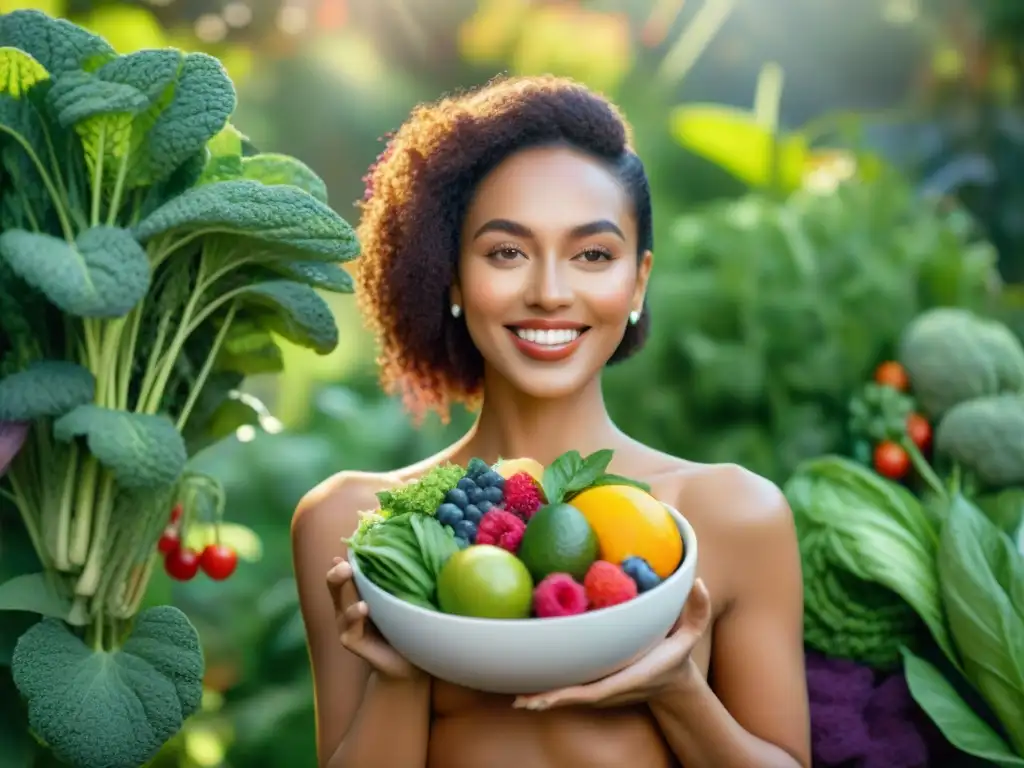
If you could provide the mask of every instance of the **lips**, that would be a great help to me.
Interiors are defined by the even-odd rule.
[[[515,325],[507,326],[515,344],[521,353],[532,359],[545,362],[552,362],[563,359],[571,355],[579,345],[581,338],[590,327],[580,324],[563,322],[541,321],[536,320]]]
[[[528,342],[544,346],[558,346],[570,343],[578,338],[586,329],[572,328],[544,329],[513,327],[512,330],[518,338]]]

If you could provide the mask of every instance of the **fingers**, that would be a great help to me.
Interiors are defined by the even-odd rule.
[[[698,578],[695,582],[681,613],[669,636],[676,635],[683,632],[698,636],[702,635],[709,625],[713,614],[710,595],[703,580]]]

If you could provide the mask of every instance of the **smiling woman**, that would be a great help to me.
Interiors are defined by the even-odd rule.
[[[605,410],[600,381],[604,367],[639,352],[650,326],[645,297],[653,266],[651,202],[643,165],[632,149],[624,117],[603,98],[568,80],[545,78],[504,79],[414,110],[368,176],[357,283],[361,307],[379,343],[382,386],[403,398],[415,418],[433,410],[445,418],[453,402],[479,407],[478,421],[460,441],[418,464],[384,474],[341,472],[311,491],[300,504],[293,521],[294,561],[315,679],[320,765],[335,768],[530,768],[643,766],[647,768],[792,768],[809,764],[807,699],[803,664],[801,571],[791,515],[779,488],[734,465],[702,465],[657,452],[622,433]],[[340,540],[353,532],[361,511],[377,507],[376,493],[421,477],[439,464],[524,456],[546,465],[569,449],[588,454],[604,448],[614,452],[611,472],[647,482],[656,498],[684,512],[702,545],[698,579],[672,634],[625,669],[593,685],[515,698],[481,693],[431,679],[382,640],[356,591]]]

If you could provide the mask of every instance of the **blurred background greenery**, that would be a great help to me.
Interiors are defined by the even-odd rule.
[[[740,462],[781,482],[800,459],[844,446],[844,402],[877,362],[888,356],[901,325],[924,307],[954,303],[998,313],[1024,330],[1018,284],[1024,280],[1024,116],[1022,90],[1024,4],[1010,0],[413,0],[0,0],[0,11],[34,8],[71,19],[105,36],[121,53],[167,44],[220,56],[241,92],[236,123],[259,148],[297,155],[325,178],[334,208],[354,222],[364,172],[413,104],[505,72],[570,74],[615,98],[631,120],[654,187],[658,266],[650,298],[656,330],[645,353],[608,373],[605,391],[622,428],[657,447],[691,459]],[[183,607],[201,631],[208,658],[207,695],[203,710],[159,756],[156,765],[197,768],[315,765],[312,690],[290,561],[289,522],[301,494],[338,469],[387,470],[421,458],[464,430],[471,414],[414,429],[396,401],[380,396],[374,377],[372,342],[360,324],[351,297],[330,297],[344,332],[338,351],[322,358],[285,345],[285,374],[251,379],[247,389],[269,409],[260,429],[248,428],[196,458],[202,469],[223,479],[231,537],[248,558],[229,581],[177,584],[158,573],[147,600]]]

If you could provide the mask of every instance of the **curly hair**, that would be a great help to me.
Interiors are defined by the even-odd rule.
[[[387,394],[400,394],[408,411],[418,420],[432,409],[446,422],[452,402],[476,407],[481,393],[484,363],[464,324],[448,313],[449,290],[457,273],[462,220],[477,184],[507,157],[526,148],[560,144],[576,148],[604,162],[631,197],[639,233],[638,259],[653,246],[650,194],[645,169],[631,146],[631,130],[618,108],[602,97],[568,78],[544,77],[500,77],[478,88],[458,93],[415,108],[368,172],[358,233],[363,253],[356,263],[357,303],[378,344],[381,383]],[[629,327],[610,364],[625,359],[642,347],[649,328],[649,309],[645,306],[639,322]]]

